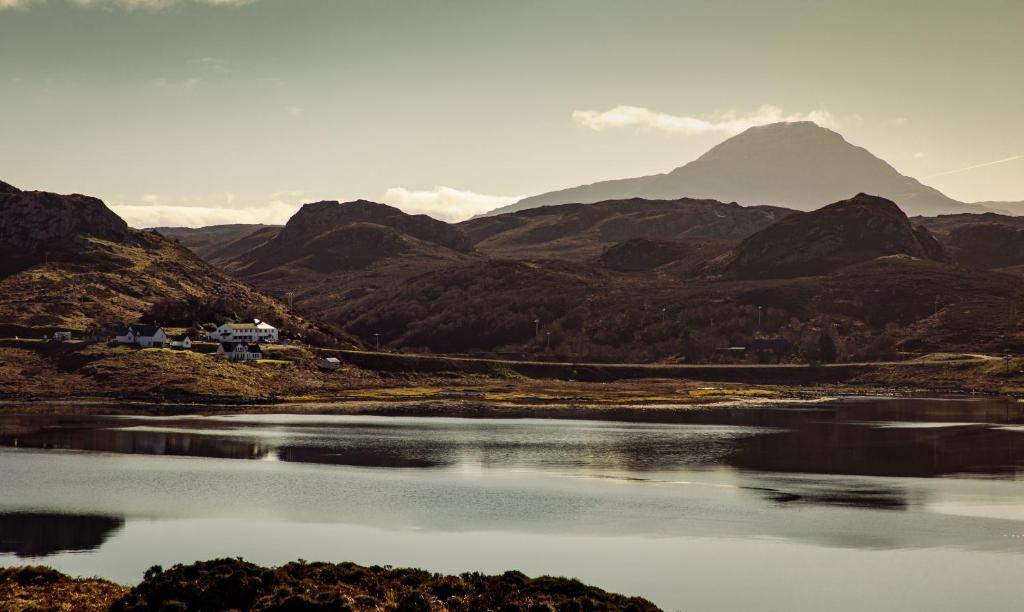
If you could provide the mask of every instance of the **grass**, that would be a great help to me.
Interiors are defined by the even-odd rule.
[[[400,388],[390,388],[360,389],[348,391],[344,394],[351,397],[371,399],[387,399],[434,396],[441,394],[444,390],[434,387],[404,387]]]
[[[278,359],[259,359],[256,363],[283,367],[287,367],[292,365],[292,362],[290,361]]]

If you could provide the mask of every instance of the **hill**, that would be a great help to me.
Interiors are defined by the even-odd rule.
[[[205,262],[187,248],[154,232],[131,229],[98,199],[80,195],[64,195],[35,191],[22,191],[5,184],[0,192],[0,250],[4,255],[0,272],[0,316],[8,330],[54,329],[85,330],[94,326],[109,327],[146,318],[159,318],[163,324],[189,324],[199,311],[213,317],[249,319],[255,317],[270,321],[292,333],[327,338],[322,331],[300,317],[290,314],[280,302],[268,297]]]
[[[543,206],[571,203],[590,203],[613,199],[644,198],[648,199],[705,198],[751,205],[774,205],[807,210],[863,192],[873,193],[898,202],[908,214],[929,215],[986,210],[980,206],[963,203],[898,172],[890,165],[863,148],[849,143],[840,134],[810,122],[786,122],[754,127],[719,144],[695,160],[668,173],[600,182],[534,196],[488,213],[499,214]]]
[[[951,260],[965,265],[982,268],[1002,268],[1024,264],[1024,217],[1016,217],[992,213],[979,214],[942,215],[930,218],[914,218],[915,222],[929,229],[944,247]]]
[[[218,260],[221,251],[225,246],[246,238],[256,233],[274,232],[280,230],[281,226],[257,224],[230,224],[226,225],[216,225],[197,228],[181,227],[157,227],[152,229],[164,236],[177,241],[188,248],[207,261],[214,262]]]
[[[940,261],[946,259],[942,248],[925,228],[913,226],[894,201],[860,193],[853,198],[826,206],[813,212],[795,213],[748,237],[738,245],[724,266],[725,274],[737,278],[779,278],[815,275],[830,272],[846,266],[884,256],[900,254]]]
[[[366,201],[343,203],[327,201],[303,206],[280,231],[270,237],[256,234],[244,239],[260,243],[255,248],[234,257],[226,264],[233,274],[276,296],[291,297],[298,308],[311,316],[341,324],[336,312],[341,305],[384,287],[440,267],[472,260],[475,256],[469,239],[456,227],[423,215],[408,215],[393,207]]]
[[[469,237],[476,250],[491,257],[540,259],[547,258],[582,260],[597,258],[607,248],[618,243],[638,239],[657,241],[675,241],[692,238],[739,240],[792,213],[789,209],[765,206],[746,207],[709,200],[680,199],[676,200],[647,200],[635,198],[624,200],[613,200],[590,204],[570,204],[530,209],[508,214],[471,219],[456,226]]]

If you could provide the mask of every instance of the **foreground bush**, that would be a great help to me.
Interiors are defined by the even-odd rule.
[[[518,572],[508,572],[494,577],[473,573],[456,576],[445,576],[420,570],[360,566],[352,563],[341,564],[294,562],[278,568],[265,568],[240,560],[223,559],[187,565],[177,565],[167,570],[157,567],[148,570],[140,584],[128,591],[101,581],[77,581],[45,568],[26,568],[2,571],[11,575],[6,580],[17,582],[18,571],[26,575],[26,581],[39,580],[63,584],[64,595],[73,594],[75,585],[95,591],[97,583],[115,587],[116,602],[110,595],[87,606],[80,597],[70,606],[64,606],[56,599],[42,600],[50,607],[17,607],[3,598],[5,574],[0,572],[0,610],[109,610],[113,612],[174,612],[220,610],[301,612],[350,610],[445,611],[523,610],[540,612],[557,611],[582,612],[620,610],[642,612],[658,610],[652,603],[641,598],[613,594],[572,579],[547,577],[530,578]]]

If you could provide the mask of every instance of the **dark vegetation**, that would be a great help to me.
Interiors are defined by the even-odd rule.
[[[143,581],[126,593],[124,588],[97,580],[74,580],[47,568],[0,569],[0,606],[5,610],[109,610],[113,612],[167,612],[201,610],[307,612],[349,610],[395,610],[405,612],[503,610],[587,612],[592,611],[654,611],[659,609],[646,599],[610,593],[572,579],[548,577],[531,578],[513,570],[493,577],[473,572],[452,577],[419,570],[360,566],[349,562],[340,564],[295,562],[276,568],[265,568],[241,560],[223,559],[176,566],[166,570],[156,566],[146,572]],[[30,594],[34,594],[36,607],[24,605]]]

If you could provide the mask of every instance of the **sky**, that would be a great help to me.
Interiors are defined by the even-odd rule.
[[[663,172],[684,164],[745,127],[778,120],[811,119],[830,127],[909,174],[962,201],[1024,200],[1024,46],[1024,3],[1019,0],[774,0],[633,0],[0,0],[0,179],[21,188],[100,196],[133,226],[282,223],[305,201],[367,198],[446,220],[459,220],[529,195],[600,180]]]

